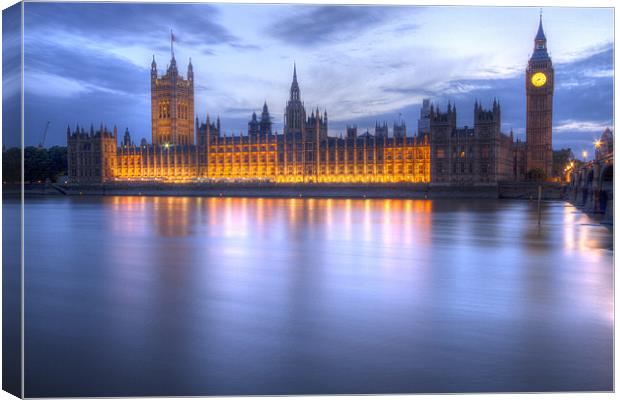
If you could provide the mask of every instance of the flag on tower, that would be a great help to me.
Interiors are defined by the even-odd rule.
[[[172,28],[170,31],[171,44],[170,42],[171,57],[174,58],[174,55],[173,44],[176,40],[176,38],[173,33]]]

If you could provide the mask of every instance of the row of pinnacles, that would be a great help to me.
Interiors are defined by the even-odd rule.
[[[117,150],[117,128],[115,125],[112,131],[109,131],[106,126],[102,125],[96,132],[92,124],[88,132],[82,127],[77,126],[73,132],[67,126],[67,134],[68,174],[72,181],[93,183],[107,180],[112,178],[112,170],[111,165],[114,161]]]
[[[260,119],[254,114],[249,122],[247,135],[224,134],[219,117],[212,123],[208,114],[205,122],[201,123],[197,118],[193,121],[193,68],[190,61],[187,80],[179,75],[173,53],[170,65],[162,77],[158,76],[155,60],[151,63],[152,144],[148,144],[144,138],[137,147],[127,129],[119,147],[115,144],[119,138],[103,129],[103,134],[82,135],[80,129],[68,135],[71,164],[70,177],[76,183],[98,183],[116,180],[133,180],[182,182],[202,179],[215,180],[267,180],[280,182],[429,182],[430,162],[427,139],[419,142],[414,138],[407,138],[405,123],[396,124],[394,138],[388,138],[386,124],[384,131],[377,129],[374,137],[368,133],[357,136],[357,132],[344,138],[328,137],[328,119],[326,109],[322,113],[318,108],[307,115],[301,96],[295,66],[290,95],[285,112],[284,131],[280,134],[272,131],[272,121],[265,101]],[[197,139],[194,145],[194,131]]]

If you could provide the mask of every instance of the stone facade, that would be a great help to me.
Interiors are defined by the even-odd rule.
[[[527,67],[525,75],[526,97],[526,127],[527,169],[528,173],[535,169],[543,172],[547,178],[551,178],[553,163],[552,138],[552,119],[554,84],[554,71],[551,59],[548,54],[546,39],[543,29],[541,16],[538,31],[534,43],[534,50]]]
[[[189,145],[194,144],[194,80],[193,67],[190,60],[187,70],[187,79],[183,78],[178,71],[173,52],[170,63],[164,76],[158,77],[157,67],[154,56],[151,66],[151,105],[152,141],[153,145]]]
[[[474,106],[474,127],[457,127],[456,121],[457,115],[455,106],[448,104],[447,112],[441,112],[438,107],[431,105],[430,118],[430,127],[431,181],[436,184],[495,184],[499,182],[514,180],[514,152],[512,135],[501,134],[501,108],[498,102],[494,101],[491,109],[485,110],[477,101]]]
[[[117,129],[115,126],[112,132],[108,131],[107,127],[102,126],[96,132],[92,124],[88,133],[83,128],[77,127],[72,133],[68,126],[67,131],[68,175],[72,181],[84,183],[100,183],[112,179],[115,173],[115,166],[117,147]]]

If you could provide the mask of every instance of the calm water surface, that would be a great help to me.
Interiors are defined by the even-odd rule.
[[[544,204],[542,228],[537,228],[535,203],[515,201],[352,200],[109,197],[28,199],[25,209],[26,359],[25,382],[27,396],[196,395],[253,394],[612,390],[613,304],[613,255],[611,233],[571,206],[561,202]]]

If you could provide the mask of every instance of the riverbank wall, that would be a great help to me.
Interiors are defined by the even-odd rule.
[[[296,184],[256,183],[197,183],[177,184],[155,183],[127,183],[119,182],[114,183],[82,185],[69,184],[65,185],[49,184],[28,184],[24,186],[26,196],[54,195],[89,196],[184,196],[219,197],[312,198],[391,198],[414,199],[478,198],[495,199],[538,199],[538,183],[510,183],[495,185],[465,185],[401,184]],[[541,186],[543,200],[564,200],[566,191],[564,185],[546,183]],[[12,193],[19,194],[19,186],[2,185],[6,195]]]

